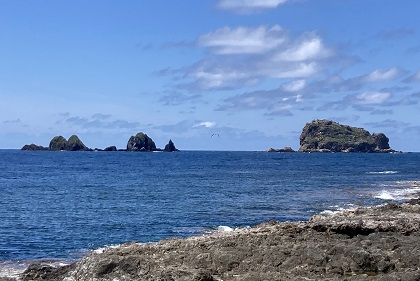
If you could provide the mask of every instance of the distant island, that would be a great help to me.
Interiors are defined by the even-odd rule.
[[[366,129],[340,124],[330,120],[314,120],[305,124],[300,137],[300,147],[298,151],[293,150],[292,148],[287,146],[281,149],[269,148],[266,152],[343,152],[347,153],[352,152],[372,153],[375,152],[386,153],[397,152],[389,147],[389,139],[384,133],[378,133],[370,134]],[[21,150],[38,150],[61,151],[137,151],[146,152],[161,151],[170,152],[179,151],[171,139],[165,146],[164,149],[157,148],[155,143],[146,133],[140,132],[129,138],[125,149],[119,149],[115,146],[109,146],[104,149],[94,148],[96,149],[89,148],[83,143],[77,135],[73,135],[67,140],[62,136],[55,136],[50,142],[48,147],[31,144],[23,146]]]
[[[55,136],[50,142],[48,147],[46,147],[34,144],[24,145],[20,150],[31,150],[54,151],[139,151],[150,152],[157,151],[172,152],[179,151],[171,139],[169,140],[168,144],[166,144],[164,149],[157,148],[154,141],[146,134],[140,131],[138,134],[129,138],[126,149],[119,149],[115,146],[110,146],[103,149],[96,148],[94,149],[88,148],[80,139],[77,135],[73,135],[67,140],[62,136]]]
[[[389,139],[384,133],[377,133],[371,134],[365,129],[340,124],[330,120],[314,120],[305,125],[300,136],[300,147],[298,152],[360,152],[369,153],[378,152],[385,153],[396,152],[389,145]],[[295,152],[289,146],[282,149],[276,149],[270,148],[267,152]]]

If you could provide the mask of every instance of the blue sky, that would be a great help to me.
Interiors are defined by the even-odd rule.
[[[171,138],[180,150],[262,150],[287,146],[299,149],[299,135],[305,123],[315,119],[330,119],[347,125],[363,127],[372,133],[383,132],[390,138],[391,148],[407,151],[420,151],[420,24],[418,17],[420,2],[415,0],[178,0],[111,1],[107,0],[73,1],[39,0],[35,1],[0,1],[0,148],[20,148],[25,144],[34,143],[46,146],[55,135],[67,137],[77,134],[87,146],[103,148],[112,145],[124,148],[130,136],[142,131],[154,139],[158,147],[163,147]]]

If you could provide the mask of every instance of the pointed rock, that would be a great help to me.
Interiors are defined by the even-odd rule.
[[[171,139],[170,139],[168,143],[168,144],[165,145],[164,151],[167,152],[172,152],[179,151],[175,146]]]

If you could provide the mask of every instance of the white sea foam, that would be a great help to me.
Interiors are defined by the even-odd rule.
[[[234,231],[234,229],[228,226],[218,226],[217,228],[217,232],[230,232]]]
[[[388,191],[384,190],[382,191],[378,194],[377,194],[373,197],[376,198],[384,200],[394,200],[396,199],[395,196],[394,196]]]
[[[106,251],[106,250],[115,248],[120,247],[122,247],[122,244],[117,244],[119,245],[109,245],[109,246],[107,245],[103,247],[98,248],[94,250],[92,250],[92,252],[97,254],[101,254]]]
[[[420,182],[416,181],[398,181],[391,184],[383,185],[384,189],[374,194],[374,198],[385,200],[406,200],[419,198],[420,190]]]
[[[386,170],[388,171],[371,171],[366,173],[369,174],[377,174],[375,175],[382,174],[396,174],[400,172],[398,171]]]

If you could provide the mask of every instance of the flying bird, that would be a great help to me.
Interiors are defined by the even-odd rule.
[[[215,136],[219,137],[221,136],[217,133],[215,133],[211,135],[211,137]]]

